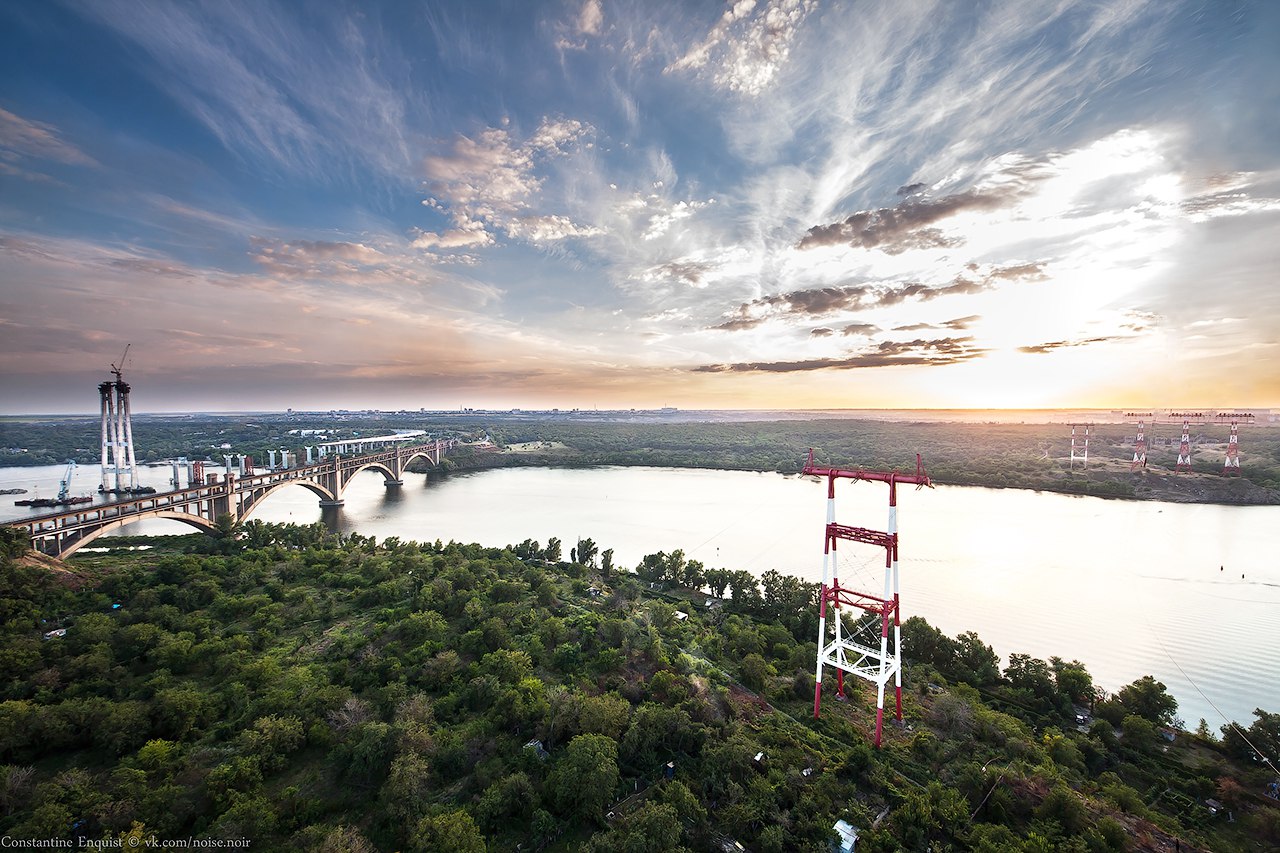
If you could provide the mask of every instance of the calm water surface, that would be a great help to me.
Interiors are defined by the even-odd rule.
[[[1280,711],[1280,509],[1117,501],[1014,490],[942,487],[899,491],[904,616],[919,614],[950,635],[973,629],[1003,656],[1015,652],[1082,660],[1102,687],[1112,691],[1146,673],[1158,677],[1179,700],[1179,714],[1192,726],[1202,716],[1216,729],[1224,717],[1250,723],[1254,707]],[[477,542],[492,546],[559,537],[567,550],[580,537],[592,537],[601,549],[614,548],[616,565],[634,567],[647,552],[679,549],[710,567],[793,573],[813,582],[820,580],[826,484],[799,476],[706,470],[643,468],[554,469],[528,468],[487,471],[438,479],[406,474],[404,487],[387,490],[380,475],[365,471],[344,492],[345,506],[323,518],[340,529],[385,538]],[[887,515],[887,486],[844,482],[837,486],[837,521],[883,530]],[[308,523],[323,519],[314,494],[293,486],[267,499],[253,516],[266,521]],[[883,551],[841,543],[841,578],[870,591],[881,589]],[[0,487],[38,487],[41,495],[54,495],[63,469],[0,469]],[[189,532],[180,522],[151,521],[120,529],[122,533]],[[96,471],[77,470],[73,494],[96,489]],[[143,482],[164,490],[169,468],[143,469]],[[22,517],[13,496],[1,496],[0,520]]]

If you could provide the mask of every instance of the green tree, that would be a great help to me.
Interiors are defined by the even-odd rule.
[[[618,747],[614,741],[601,735],[586,734],[574,737],[549,777],[548,787],[557,806],[563,814],[576,816],[599,823],[603,821],[604,809],[612,800],[619,777],[617,762]]]
[[[725,590],[728,588],[731,576],[731,572],[722,568],[708,569],[704,571],[704,579],[713,596],[720,598],[724,598]]]
[[[910,850],[927,850],[934,841],[945,842],[954,840],[956,834],[968,824],[970,811],[968,804],[956,789],[946,787],[937,781],[930,781],[924,790],[909,789],[902,805],[894,811],[890,820],[896,838]]]
[[[610,832],[597,834],[581,849],[586,853],[665,853],[684,850],[679,844],[682,833],[682,825],[675,809],[669,805],[646,801],[639,808],[623,817]]]
[[[1270,713],[1256,708],[1253,713],[1256,719],[1247,730],[1247,739],[1236,722],[1221,727],[1223,735],[1222,746],[1227,753],[1242,760],[1253,761],[1257,755],[1256,750],[1273,761],[1280,755],[1280,713]],[[1271,769],[1276,772],[1274,765]]]
[[[616,741],[626,729],[631,711],[630,704],[615,692],[603,695],[583,697],[577,711],[578,726],[581,733],[590,733],[603,735]]]
[[[648,582],[655,583],[663,581],[666,576],[667,563],[665,553],[660,551],[655,554],[645,555],[636,569],[637,576]]]
[[[1050,664],[1053,670],[1056,684],[1059,691],[1076,703],[1087,704],[1092,700],[1095,694],[1095,689],[1092,678],[1083,664],[1078,661],[1064,662],[1060,657],[1050,657]]]
[[[578,540],[575,550],[576,554],[575,562],[581,565],[595,567],[596,558],[598,551],[598,547],[594,541],[588,538]]]
[[[486,846],[484,838],[471,815],[463,809],[441,811],[423,818],[417,823],[415,835],[410,839],[409,849],[423,853],[484,853]]]
[[[969,631],[958,635],[955,660],[957,678],[978,687],[992,687],[998,683],[1000,678],[999,658],[990,646],[982,642],[976,633]]]
[[[1164,684],[1147,675],[1122,688],[1116,695],[1116,700],[1127,709],[1129,713],[1137,715],[1157,725],[1169,725],[1177,708],[1176,699],[1168,693]]]
[[[1057,785],[1045,798],[1037,809],[1036,817],[1056,822],[1065,834],[1072,836],[1080,834],[1089,823],[1089,816],[1078,796],[1063,785]]]
[[[754,690],[758,691],[763,689],[768,678],[772,676],[775,672],[772,666],[759,654],[752,653],[746,656],[741,663],[742,680],[744,684]]]

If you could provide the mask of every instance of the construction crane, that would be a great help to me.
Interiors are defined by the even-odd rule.
[[[117,382],[122,381],[122,373],[131,343],[127,343],[118,365],[114,363],[111,366],[111,371],[116,378]]]
[[[67,469],[63,479],[61,481],[57,499],[58,504],[68,502],[69,490],[73,472],[77,464],[73,458],[67,461]]]

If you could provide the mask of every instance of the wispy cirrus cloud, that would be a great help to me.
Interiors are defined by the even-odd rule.
[[[333,168],[335,163],[356,164],[399,182],[410,176],[409,116],[426,105],[414,100],[412,89],[403,85],[410,68],[397,43],[370,27],[357,26],[336,7],[315,10],[308,16],[309,30],[302,29],[284,7],[258,3],[249,14],[237,3],[172,4],[150,0],[98,0],[76,5],[76,10],[140,48],[148,61],[141,74],[166,92],[229,150],[246,159],[264,161],[289,173],[307,173],[321,180],[351,171]]]
[[[25,118],[0,107],[0,175],[7,175],[38,183],[66,185],[45,171],[50,164],[85,167],[97,167],[98,162],[75,145],[65,140],[59,130],[52,124]]]
[[[24,118],[0,107],[0,158],[11,161],[24,158],[50,161],[79,166],[98,166],[97,161],[73,144],[66,141],[56,127],[47,123]]]

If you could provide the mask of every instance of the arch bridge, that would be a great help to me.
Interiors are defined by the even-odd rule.
[[[248,516],[266,497],[287,486],[300,485],[318,495],[321,507],[342,506],[342,493],[355,475],[369,468],[383,473],[387,486],[400,486],[406,465],[421,457],[437,467],[456,442],[449,438],[415,446],[399,446],[362,455],[344,456],[337,454],[324,456],[316,463],[240,476],[231,471],[221,478],[210,473],[206,483],[162,493],[150,494],[114,503],[93,505],[6,523],[27,531],[33,549],[57,558],[65,558],[97,538],[123,525],[147,519],[173,519],[205,532],[213,532],[224,517],[235,523]]]

